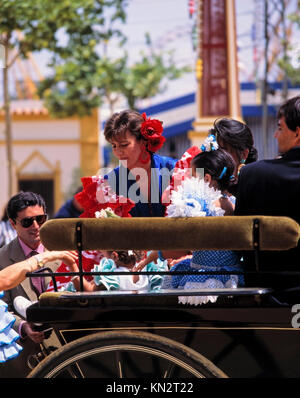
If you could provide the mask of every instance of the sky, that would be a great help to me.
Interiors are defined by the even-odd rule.
[[[127,50],[132,61],[138,60],[141,51],[145,51],[145,33],[149,32],[153,45],[156,50],[173,51],[175,63],[179,66],[189,65],[193,69],[196,62],[196,53],[193,49],[191,34],[194,19],[189,17],[188,8],[188,0],[128,0],[127,15],[127,23],[119,26],[128,38],[127,45]],[[239,75],[240,81],[246,81],[253,80],[253,45],[251,33],[254,25],[262,32],[263,24],[263,9],[256,8],[259,12],[255,14],[255,4],[262,4],[264,0],[235,0],[236,8],[237,41],[238,45],[238,57],[240,69]],[[169,83],[167,91],[151,101],[164,100],[196,91],[195,90],[195,73],[191,72],[179,79]],[[46,51],[34,56],[43,74],[47,75],[49,71],[46,66],[48,57]],[[114,42],[109,44],[108,54],[114,57],[122,54]],[[291,9],[295,8],[297,0],[289,0]]]
[[[168,83],[168,89],[163,93],[154,98],[149,101],[144,106],[178,96],[194,92],[196,83],[194,70],[196,61],[196,52],[193,46],[191,32],[196,16],[190,19],[188,8],[188,0],[130,0],[127,10],[128,15],[126,25],[122,25],[121,29],[128,38],[127,46],[132,61],[138,59],[141,51],[145,51],[145,33],[148,32],[152,40],[153,46],[157,51],[164,50],[172,51],[175,62],[179,66],[189,65],[193,70],[191,73],[185,74],[182,78]],[[252,67],[249,68],[249,63],[252,63],[251,30],[253,20],[254,0],[236,0],[237,27],[237,31],[239,47],[239,56],[241,64],[245,65],[245,71],[249,71]],[[118,53],[118,49],[113,46],[109,50],[109,54],[114,56]],[[242,72],[240,78],[248,81],[250,77],[248,73]]]
[[[174,59],[178,66],[190,65],[194,70],[196,59],[196,53],[193,49],[191,34],[194,19],[189,17],[188,6],[188,0],[130,0],[127,10],[128,16],[126,25],[121,27],[128,39],[127,46],[132,60],[138,59],[141,51],[145,50],[145,42],[144,38],[146,31],[150,34],[154,48],[174,51]],[[261,47],[263,40],[263,0],[235,0],[239,72],[239,81],[253,81],[255,77],[253,58],[253,26],[257,29],[258,42]],[[151,103],[194,92],[195,90],[195,73],[191,72],[178,80],[169,83],[167,91],[152,99]],[[298,0],[289,0],[289,12],[295,9]],[[273,16],[274,24],[278,16],[270,4],[269,9]],[[115,55],[118,50],[112,46],[110,50],[111,55]],[[259,76],[264,65],[263,61],[261,62]]]

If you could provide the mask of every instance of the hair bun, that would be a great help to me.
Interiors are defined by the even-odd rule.
[[[249,149],[249,153],[248,156],[246,160],[246,164],[247,164],[257,161],[258,157],[258,153],[257,149],[253,146]]]

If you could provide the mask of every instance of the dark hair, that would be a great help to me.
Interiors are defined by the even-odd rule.
[[[277,113],[277,119],[279,119],[283,116],[285,118],[285,122],[288,128],[293,131],[296,131],[296,128],[300,126],[300,96],[296,96],[286,101],[279,109]]]
[[[142,138],[141,131],[141,125],[144,120],[142,116],[139,112],[132,110],[128,109],[118,113],[114,113],[107,121],[105,125],[104,132],[105,139],[109,142],[114,139],[116,139],[121,135],[125,135],[126,131],[130,131],[130,133],[134,135],[138,140]]]
[[[46,205],[44,200],[41,195],[31,192],[26,192],[20,191],[20,192],[12,197],[9,201],[7,205],[6,210],[8,217],[15,221],[19,212],[25,209],[30,206],[35,206],[37,205],[43,208],[43,209],[46,214]]]
[[[245,163],[251,163],[257,160],[257,150],[254,146],[254,140],[253,135],[249,127],[245,124],[237,120],[233,119],[225,118],[215,120],[213,129],[210,130],[210,133],[216,136],[217,141],[218,143],[220,138],[222,140],[233,148],[240,155],[243,150],[248,149],[249,153]]]
[[[118,260],[126,265],[133,265],[138,262],[142,260],[144,256],[144,252],[142,251],[140,251],[132,250],[132,254],[128,254],[130,253],[127,251],[122,251],[115,251],[118,255]],[[109,252],[112,253],[114,252]]]
[[[232,157],[228,152],[220,148],[216,150],[202,152],[195,156],[192,161],[192,166],[199,169],[204,169],[204,174],[209,174],[216,182],[217,180],[218,188],[222,191],[227,190],[234,184],[235,180],[234,173],[235,167],[235,163]],[[222,173],[225,167],[227,168],[222,176]]]

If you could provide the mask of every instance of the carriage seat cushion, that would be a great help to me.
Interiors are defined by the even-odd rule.
[[[50,250],[75,250],[79,248],[83,250],[128,250],[132,249],[139,250],[197,250],[201,249],[214,250],[253,250],[255,246],[254,220],[258,220],[258,241],[260,250],[287,250],[297,246],[300,234],[300,225],[295,221],[287,217],[255,216],[228,216],[222,217],[168,218],[136,218],[68,219],[56,219],[47,221],[42,227],[40,233],[43,244]],[[78,245],[78,236],[81,236],[80,247]],[[82,223],[78,231],[78,222]]]

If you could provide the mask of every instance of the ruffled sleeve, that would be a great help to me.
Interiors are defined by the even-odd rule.
[[[161,272],[168,271],[168,268],[167,261],[162,261],[158,258],[157,263],[153,262],[149,263],[146,267],[146,271],[149,272]],[[157,290],[161,288],[164,279],[164,275],[160,275],[152,274],[154,275],[149,275],[149,279],[150,289],[153,290]]]
[[[120,286],[120,282],[119,277],[118,275],[94,275],[94,283],[98,286],[101,284],[105,286],[107,290],[118,290]],[[116,270],[116,266],[113,260],[111,259],[104,258],[100,261],[99,265],[95,265],[92,271],[95,272],[113,272]]]
[[[19,339],[19,335],[12,329],[15,319],[12,314],[7,311],[7,304],[0,300],[0,363],[6,362],[8,360],[16,357],[23,348],[15,342]],[[0,291],[0,297],[3,297],[3,293]]]
[[[76,289],[72,281],[70,281],[64,285],[63,286],[59,288],[59,291],[65,292],[63,291],[70,292],[76,292]]]

